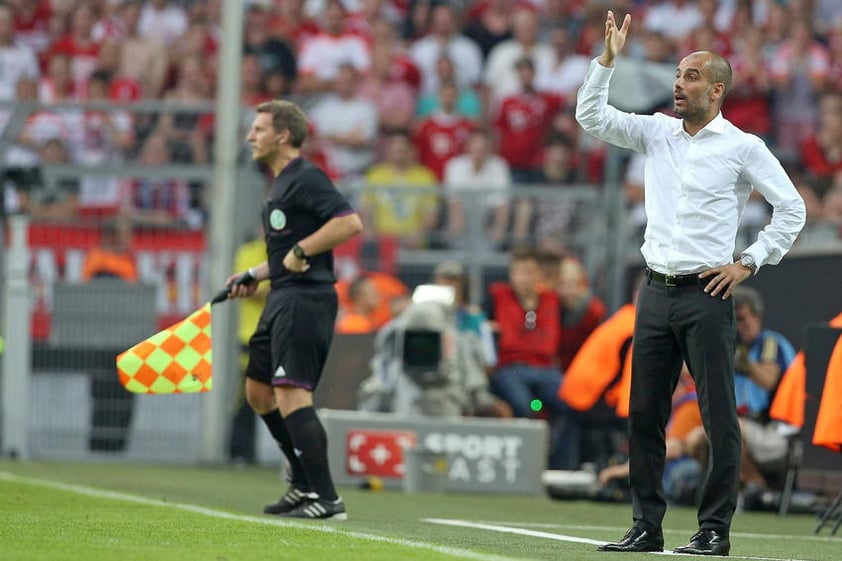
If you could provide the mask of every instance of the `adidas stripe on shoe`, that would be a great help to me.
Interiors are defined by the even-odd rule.
[[[286,493],[275,503],[267,504],[262,511],[267,514],[279,515],[293,510],[301,505],[309,499],[314,499],[319,496],[314,493],[306,492],[291,486],[290,486]]]
[[[331,501],[309,498],[292,510],[278,514],[282,517],[309,519],[320,519],[347,520],[347,515],[343,500],[338,497],[335,501]]]

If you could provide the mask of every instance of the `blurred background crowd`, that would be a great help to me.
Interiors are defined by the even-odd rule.
[[[466,226],[464,198],[473,191],[482,196],[485,235],[491,249],[504,250],[524,242],[557,248],[559,233],[578,216],[568,204],[543,204],[539,196],[517,197],[517,188],[536,184],[555,191],[584,183],[598,189],[604,177],[605,146],[581,134],[572,116],[576,93],[592,57],[601,50],[605,9],[632,13],[635,19],[625,64],[632,70],[626,102],[638,112],[669,111],[671,73],[677,60],[691,51],[710,48],[727,56],[734,67],[735,83],[723,110],[727,119],[768,141],[786,165],[807,202],[810,223],[804,240],[837,241],[842,217],[842,4],[833,0],[464,0],[246,0],[240,98],[245,108],[276,97],[294,98],[309,110],[313,130],[305,151],[341,185],[423,187],[414,198],[377,189],[363,190],[357,202],[373,235],[391,236],[404,248],[458,247]],[[34,219],[72,219],[130,213],[134,223],[152,227],[201,228],[208,212],[207,187],[200,181],[167,177],[120,179],[101,175],[68,177],[44,190],[39,171],[50,165],[117,166],[126,161],[159,167],[169,164],[208,164],[212,154],[221,0],[8,0],[0,3],[0,101],[34,104],[22,124],[11,120],[13,103],[0,106],[0,148],[4,148],[6,210],[29,212]],[[623,172],[629,223],[643,225],[641,160],[632,156]],[[173,102],[166,110],[138,111],[145,101]],[[745,218],[762,224],[766,210],[759,202]]]

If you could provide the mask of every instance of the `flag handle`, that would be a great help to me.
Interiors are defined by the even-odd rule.
[[[227,286],[216,294],[210,302],[211,305],[226,301],[233,286],[245,285],[249,284],[255,280],[251,273],[247,271],[230,285]]]

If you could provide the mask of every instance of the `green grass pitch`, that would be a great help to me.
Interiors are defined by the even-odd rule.
[[[551,560],[556,561],[653,559],[653,554],[616,554],[596,552],[595,543],[619,538],[630,524],[630,505],[601,504],[582,501],[553,501],[547,498],[443,494],[408,495],[395,491],[374,492],[348,488],[340,489],[349,510],[348,522],[288,522],[261,514],[262,504],[277,498],[284,490],[277,471],[263,468],[242,469],[88,463],[81,464],[0,462],[0,561],[158,561],[162,560],[213,561],[303,560],[308,561],[482,560],[501,561]],[[814,536],[815,516],[793,515],[784,519],[770,513],[737,513],[732,530],[732,558],[825,561],[842,559],[842,534],[831,538],[827,529]],[[683,545],[696,528],[694,509],[670,507],[664,525],[667,548]],[[432,523],[431,519],[447,521],[447,525]]]

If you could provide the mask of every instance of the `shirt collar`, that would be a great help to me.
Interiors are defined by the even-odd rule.
[[[720,112],[704,127],[699,132],[707,131],[711,133],[722,134],[725,130],[725,120],[720,110]],[[686,133],[683,127],[683,119],[677,119],[677,125],[673,132],[673,135],[686,134]]]

